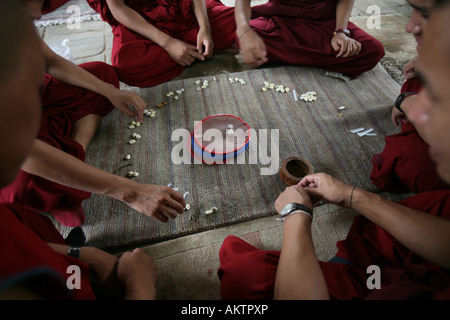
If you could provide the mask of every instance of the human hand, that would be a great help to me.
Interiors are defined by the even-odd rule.
[[[267,50],[264,42],[262,38],[255,32],[249,27],[243,31],[240,31],[240,38],[238,38],[239,44],[240,49],[242,56],[244,62],[251,67],[258,67],[267,62],[268,61],[267,54]]]
[[[299,203],[305,205],[311,209],[313,208],[313,206],[309,196],[303,187],[298,185],[294,185],[286,188],[279,196],[275,202],[275,209],[279,214],[283,208],[288,204],[293,203]]]
[[[199,30],[197,37],[197,52],[201,54],[203,57],[208,58],[212,57],[214,49],[214,46],[211,34],[210,26],[202,25]]]
[[[411,110],[413,110],[415,105],[416,105],[419,98],[418,94],[414,94],[406,96],[401,104],[401,109],[405,112],[403,113],[401,112],[394,106],[391,113],[391,119],[393,123],[397,126],[399,123],[399,119],[402,123],[406,123],[410,122],[408,118],[408,114],[410,114]]]
[[[123,199],[124,202],[137,211],[162,222],[167,222],[171,219],[175,219],[178,215],[183,213],[186,205],[183,196],[169,187],[152,185],[150,184],[142,184],[132,181],[131,180],[132,186],[131,190],[127,191],[127,195]]]
[[[156,293],[156,287],[158,280],[158,275],[156,266],[152,258],[145,253],[142,249],[137,248],[130,252],[125,252],[118,261],[117,270],[117,276],[119,280],[125,287],[125,297],[128,299],[155,299]]]
[[[353,39],[348,37],[343,33],[336,33],[336,35],[332,38],[331,43],[332,46],[334,50],[338,53],[336,57],[338,58],[342,57],[343,58],[351,57],[359,54],[361,50],[362,44],[357,41]]]
[[[416,65],[418,60],[418,57],[415,57],[407,63],[405,65],[403,69],[403,74],[406,79],[411,79],[415,77],[416,77],[415,70]]]
[[[115,107],[131,117],[135,117],[135,120],[142,121],[143,119],[143,113],[148,104],[138,95],[134,92],[122,90],[118,89],[113,86],[112,90],[107,96],[110,101]],[[131,105],[135,110],[130,109]]]
[[[350,198],[353,187],[338,180],[327,174],[323,173],[317,173],[305,177],[299,182],[299,186],[303,187],[310,197],[317,200],[322,200],[338,205],[342,207],[350,207]]]
[[[88,264],[90,269],[93,271],[99,284],[108,292],[117,296],[123,296],[123,287],[118,278],[117,277],[117,265],[119,260],[117,257],[97,248],[93,247],[82,247],[80,253],[80,260]]]
[[[197,47],[186,43],[178,39],[170,38],[164,46],[163,48],[165,49],[173,60],[182,66],[189,66],[197,59],[204,61],[205,57],[197,51]]]
[[[399,122],[405,123],[409,122],[405,114],[400,111],[394,106],[392,109],[391,114],[391,119],[394,125],[397,126],[401,123]]]

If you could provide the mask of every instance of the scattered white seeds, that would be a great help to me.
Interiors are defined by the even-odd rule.
[[[129,171],[128,174],[129,177],[135,177],[139,176],[138,172],[133,171]]]
[[[301,99],[307,102],[309,102],[317,100],[317,93],[314,91],[309,91],[311,92],[307,92],[301,95],[300,98]]]
[[[235,83],[240,83],[241,85],[245,85],[246,83],[247,82],[243,79],[237,77],[233,78],[231,77],[230,76],[229,81],[230,84]]]
[[[128,153],[125,157],[126,160],[130,160],[131,159],[131,155],[129,154]]]
[[[290,89],[289,88],[284,86],[284,85],[272,83],[270,83],[267,81],[265,81],[264,84],[263,88],[262,86],[262,91],[265,92],[269,89],[270,90],[275,90],[276,92],[285,93],[290,91]]]
[[[209,215],[213,213],[218,211],[218,208],[216,207],[211,207],[210,209],[205,211],[205,215]]]
[[[190,205],[188,204],[187,203],[184,210],[186,210],[184,211],[190,210]]]
[[[344,106],[341,106],[337,109],[342,110],[343,110],[347,107]]]
[[[140,133],[139,135],[138,133],[136,136],[137,139],[140,139],[141,137]]]
[[[135,125],[130,125],[127,127],[131,129],[135,128]]]
[[[129,144],[135,144],[136,142],[136,140],[132,139],[130,141],[129,139]]]

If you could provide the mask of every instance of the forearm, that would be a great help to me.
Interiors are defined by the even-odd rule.
[[[326,283],[319,263],[315,251],[311,231],[311,218],[301,213],[294,213],[285,220],[284,225],[283,243],[276,276],[274,295],[274,299],[329,299]]]
[[[336,29],[343,28],[343,29],[347,29],[349,20],[354,4],[354,0],[339,0],[337,4],[336,13]]]
[[[113,85],[105,82],[100,79],[77,65],[61,57],[55,53],[44,43],[44,50],[47,60],[47,73],[56,79],[62,82],[75,86],[81,87],[99,94],[108,98],[117,88]]]
[[[192,4],[195,16],[197,20],[198,25],[201,27],[201,26],[205,26],[209,28],[210,30],[210,25],[207,13],[206,4],[205,0],[193,0],[193,4]]]
[[[67,153],[48,144],[40,140],[37,140],[29,156],[21,168],[27,172],[57,183],[83,191],[110,196],[124,202],[127,197],[126,193],[128,184],[137,183],[127,178],[118,176],[91,166]]]
[[[251,15],[251,9],[250,0],[237,0],[235,4],[235,12],[236,32],[237,36],[240,37],[243,32],[250,28],[249,23],[250,23]]]
[[[450,246],[450,221],[419,211],[404,206],[383,198],[379,195],[356,188],[353,193],[352,202],[353,208],[396,238],[400,242],[409,249],[425,259],[445,268],[450,268],[450,253],[448,249]]]
[[[133,9],[127,6],[124,2],[124,0],[107,0],[108,5],[112,14],[117,21],[131,30],[156,43],[162,47],[165,47],[166,43],[172,38],[151,24],[146,20],[137,12]]]

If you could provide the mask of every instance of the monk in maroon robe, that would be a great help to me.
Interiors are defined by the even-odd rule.
[[[136,299],[154,299],[157,275],[153,260],[140,249],[125,254],[120,258],[93,247],[70,248],[48,218],[25,208],[20,203],[10,204],[0,203],[0,299],[92,299],[97,298],[91,284],[91,273],[96,279],[98,284],[112,293],[125,293],[125,298]],[[41,124],[40,119],[41,114],[40,91],[45,64],[41,40],[36,33],[29,17],[22,6],[15,0],[2,0],[0,4],[0,11],[4,15],[0,22],[0,36],[8,42],[8,49],[0,52],[0,189],[13,181],[21,166],[32,149]]]
[[[221,265],[218,273],[221,280],[222,297],[229,299],[250,298],[303,299],[450,299],[450,253],[448,249],[450,242],[450,190],[438,190],[421,193],[398,203],[387,200],[378,195],[349,185],[323,173],[306,176],[297,186],[288,187],[275,201],[275,208],[283,222],[283,240],[281,252],[257,250],[236,237],[230,237],[225,240],[220,253]],[[450,1],[444,1],[432,14],[424,36],[424,44],[419,57],[418,67],[425,85],[419,97],[419,108],[411,119],[421,129],[421,133],[430,146],[429,152],[436,164],[437,172],[443,181],[450,182],[450,135],[447,129],[450,125],[450,60],[450,34],[449,29]],[[362,215],[356,217],[345,240],[338,242],[338,255],[329,262],[318,262],[310,229],[313,218],[313,200],[321,200],[346,208],[352,208]]]
[[[80,203],[92,193],[102,194],[124,202],[137,211],[161,221],[166,222],[184,211],[185,201],[181,194],[168,187],[138,183],[130,179],[107,172],[84,163],[85,152],[103,117],[115,107],[136,120],[141,122],[147,103],[134,92],[119,89],[119,82],[114,68],[102,62],[89,63],[80,67],[61,57],[55,53],[41,40],[47,67],[47,73],[44,78],[43,99],[44,107],[43,120],[40,135],[36,141],[29,156],[23,164],[21,173],[13,184],[0,193],[0,201],[10,202],[19,201],[26,207],[38,211],[51,212],[57,220],[64,225],[73,227],[83,225],[86,216]],[[32,18],[37,19],[41,16],[41,0],[26,0],[25,5]]]
[[[69,1],[70,0],[44,0],[44,3],[42,7],[42,13],[45,14],[49,13],[57,9]]]
[[[396,126],[401,126],[401,132],[386,137],[386,144],[384,150],[379,154],[374,155],[372,171],[370,177],[374,185],[384,191],[397,193],[408,192],[416,193],[434,190],[450,189],[450,186],[439,177],[436,171],[436,166],[429,154],[429,145],[421,136],[420,129],[411,120],[414,116],[415,108],[422,86],[422,82],[414,73],[417,57],[404,66],[404,74],[407,79],[401,89],[400,95],[392,109],[391,119]],[[418,51],[421,47],[423,30],[426,28],[429,12],[434,0],[416,0],[408,3],[412,6],[412,14],[405,30],[416,38]]]
[[[284,63],[319,67],[325,70],[341,73],[351,78],[355,78],[364,72],[373,68],[384,55],[384,49],[381,43],[349,21],[350,16],[353,6],[353,1],[343,0],[329,0],[325,1],[311,0],[270,0],[268,3],[250,8],[250,0],[236,0],[236,30],[237,42],[241,51],[244,61],[252,67],[256,67],[268,62]]]
[[[219,0],[206,0],[206,6],[204,0],[184,0],[180,1],[170,0],[88,0],[90,6],[100,14],[103,20],[110,24],[114,35],[112,53],[112,63],[116,68],[121,81],[133,86],[146,87],[153,86],[167,81],[181,74],[184,68],[190,65],[196,60],[202,61],[212,56],[213,52],[231,48],[234,42],[235,23],[232,8],[224,6]]]

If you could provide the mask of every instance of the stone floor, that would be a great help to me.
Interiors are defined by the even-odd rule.
[[[167,241],[149,246],[144,249],[156,260],[161,276],[161,284],[158,290],[158,298],[163,299],[218,299],[218,283],[216,273],[218,265],[218,252],[223,239],[230,234],[249,238],[253,233],[258,232],[259,241],[265,249],[277,249],[281,248],[282,227],[273,217],[269,217]],[[405,32],[405,26],[408,20],[411,10],[404,0],[356,0],[351,21],[384,43],[386,54],[385,62],[397,72],[399,82],[401,82],[401,66],[415,56],[416,46],[413,37]],[[75,62],[80,63],[91,61],[102,61],[110,63],[111,44],[112,40],[111,28],[104,21],[83,21],[80,29],[72,30],[63,24],[55,26],[39,27],[39,31],[44,40],[51,46],[60,44],[63,39],[70,39],[69,45]],[[215,56],[206,63],[199,63],[185,69],[181,77],[187,78],[222,73],[240,71],[247,68],[241,62],[239,55],[232,55],[228,53],[223,53]],[[371,29],[368,8],[372,5],[376,5],[380,10],[380,23],[379,28]],[[182,269],[176,261],[188,261],[199,254],[203,256],[202,261],[193,261],[196,267],[187,271]],[[325,259],[334,253],[325,250],[318,253],[319,257]],[[234,5],[234,0],[222,1],[229,5]],[[253,1],[252,5],[266,1]],[[192,288],[196,288],[197,292],[192,292]],[[330,248],[334,248],[334,244],[330,244]]]

